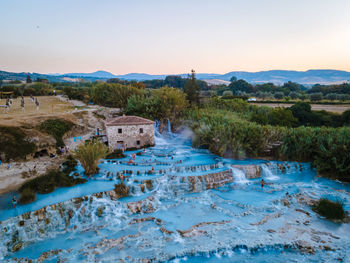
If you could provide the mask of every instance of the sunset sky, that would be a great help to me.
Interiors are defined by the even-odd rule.
[[[254,71],[277,69],[302,70],[313,69],[336,69],[350,71],[350,0],[176,0],[95,0],[0,0],[0,70],[19,72],[61,73],[74,72],[92,72],[98,70],[106,70],[118,75],[132,72],[156,74],[172,74],[189,72],[193,67],[197,72],[216,73],[224,73],[235,70]]]

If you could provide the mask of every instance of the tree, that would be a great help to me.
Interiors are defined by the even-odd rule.
[[[289,82],[285,83],[284,84],[282,87],[284,91],[285,95],[289,94],[289,93],[294,91],[295,92],[299,92],[303,89],[305,88],[303,86],[299,84],[294,82],[288,81]]]
[[[200,92],[200,88],[196,80],[195,73],[195,72],[192,68],[191,73],[191,74],[187,80],[184,87],[184,91],[186,94],[189,101],[191,105],[199,105],[200,101],[199,98]]]
[[[178,88],[184,88],[184,87],[186,80],[184,79],[180,76],[175,75],[166,76],[166,77],[164,81],[164,85],[171,87]]]
[[[94,141],[87,142],[83,144],[78,145],[77,149],[73,152],[73,155],[75,159],[79,160],[85,171],[86,176],[87,175],[92,175],[97,173],[98,171],[98,165],[100,160],[106,157],[109,152],[110,154],[110,151],[108,147],[103,143],[96,140],[92,140]]]
[[[26,83],[32,83],[31,77],[28,75],[26,77]]]
[[[231,79],[235,81],[233,81],[229,84],[229,88],[234,94],[238,94],[239,91],[247,93],[249,93],[253,92],[253,86],[244,80],[242,79],[238,80],[234,80],[234,78]]]
[[[313,101],[318,101],[322,100],[323,96],[321,92],[316,92],[318,93],[314,93],[310,94],[310,100]]]
[[[126,86],[121,84],[109,83],[98,83],[92,87],[89,91],[90,99],[95,103],[103,106],[120,108],[124,108],[127,104],[129,98],[133,95],[140,95],[145,94],[145,90],[141,88],[135,87],[130,85]]]
[[[337,98],[337,94],[335,93],[331,93],[327,94],[324,98],[328,100],[336,100]]]
[[[238,80],[237,79],[235,76],[232,76],[230,80],[230,82],[234,82]]]
[[[338,94],[338,96],[337,96],[339,100],[345,101],[346,100],[350,100],[350,95],[348,94]]]
[[[290,110],[278,107],[278,108],[273,109],[270,113],[268,117],[269,119],[269,124],[273,125],[278,126],[292,127],[296,125],[298,121],[297,120],[293,115],[291,111]]]
[[[159,89],[152,90],[150,94],[146,95],[134,95],[129,98],[127,104],[125,108],[125,113],[129,115],[136,115],[151,119],[165,120],[168,119],[172,122],[176,122],[182,114],[188,105],[188,101],[186,100],[186,96],[180,89],[168,87],[163,87]]]
[[[310,125],[310,124],[312,121],[312,115],[311,106],[309,103],[303,102],[298,102],[291,107],[289,108],[292,112],[294,117],[298,119],[300,124],[303,125]]]
[[[278,99],[283,99],[284,95],[282,92],[276,92],[274,95],[275,98]]]
[[[296,92],[293,91],[289,93],[289,97],[292,99],[296,99],[300,97],[300,94]]]
[[[167,118],[174,122],[179,117],[180,117],[188,105],[188,101],[186,99],[186,94],[179,89],[167,87],[162,87],[162,88],[152,91],[152,95],[159,101],[161,102],[160,113],[162,114],[162,118]],[[198,103],[199,101],[199,95],[198,97]]]

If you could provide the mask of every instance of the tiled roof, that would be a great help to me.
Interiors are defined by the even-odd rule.
[[[108,126],[114,126],[131,125],[145,125],[149,124],[153,125],[154,123],[153,121],[141,117],[135,116],[121,116],[114,118],[107,121],[106,124]]]

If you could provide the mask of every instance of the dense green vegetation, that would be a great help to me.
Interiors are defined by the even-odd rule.
[[[36,149],[35,143],[30,141],[26,139],[26,136],[22,128],[16,127],[12,127],[0,126],[0,157],[3,161],[12,159],[17,160],[25,159],[27,155],[34,153]]]
[[[344,210],[343,205],[340,201],[336,201],[336,202],[323,198],[322,198],[314,205],[313,210],[322,216],[323,216],[327,219],[336,219],[340,220],[344,219],[345,215],[346,215]]]
[[[295,128],[286,128],[290,126],[283,123],[290,119],[289,113],[286,120],[281,119],[277,126],[267,125],[263,125],[250,121],[252,114],[258,108],[246,104],[246,102],[239,100],[233,100],[229,101],[221,100],[216,100],[203,109],[192,109],[188,111],[186,117],[189,121],[189,125],[193,128],[195,134],[194,145],[198,147],[204,147],[219,155],[224,156],[240,158],[251,157],[270,157],[278,159],[294,160],[299,161],[312,161],[318,172],[346,181],[350,181],[349,175],[350,171],[350,128],[346,127],[337,128],[317,127],[308,127],[302,126]],[[275,111],[282,111],[282,109],[278,109]],[[217,104],[217,108],[212,106]],[[223,105],[219,105],[221,101]]]
[[[19,191],[21,194],[19,201],[21,203],[29,203],[35,201],[35,193],[46,194],[52,192],[58,187],[66,187],[73,186],[77,184],[85,183],[88,180],[80,178],[74,178],[70,176],[62,171],[56,170],[50,170],[44,175],[35,178],[23,184],[19,189]]]
[[[91,88],[90,93],[90,100],[95,103],[101,105],[109,107],[124,108],[127,104],[130,97],[134,95],[144,95],[146,91],[142,88],[136,87],[130,85],[126,86],[120,84],[98,83]]]
[[[162,87],[162,88],[151,91],[147,94],[139,96],[135,95],[129,98],[128,103],[125,108],[125,113],[129,115],[136,115],[151,119],[155,119],[162,120],[168,119],[176,125],[179,119],[188,105],[185,94],[179,89],[166,87]]]
[[[56,118],[58,119],[50,119],[46,120],[40,124],[40,130],[45,132],[53,136],[56,140],[56,146],[59,147],[65,146],[62,138],[65,133],[71,130],[71,128],[75,125],[69,121],[60,119]]]
[[[241,99],[220,99],[216,97],[211,99],[205,106],[208,108],[222,109],[241,113],[243,118],[263,125],[267,125],[291,127],[307,126],[318,127],[324,126],[329,127],[335,127],[350,126],[350,109],[341,114],[332,113],[324,111],[312,111],[309,103],[303,102],[299,102],[288,108],[275,108],[252,105]]]
[[[335,127],[350,126],[350,110],[346,111],[341,114],[338,114],[325,111],[312,111],[309,103],[303,102],[298,102],[289,108],[275,108],[250,106],[251,116],[250,120],[264,125],[268,124],[276,126],[276,125],[290,127],[308,126],[315,127],[319,127],[323,126],[330,127]]]

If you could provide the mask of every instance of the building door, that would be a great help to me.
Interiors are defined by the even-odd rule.
[[[124,142],[122,141],[117,141],[117,149],[124,150]]]

